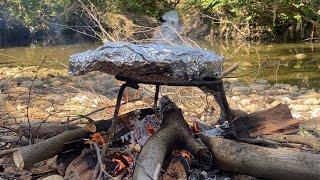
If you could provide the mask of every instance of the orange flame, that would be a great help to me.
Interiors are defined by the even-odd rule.
[[[106,144],[105,141],[100,133],[95,133],[91,136],[91,140],[95,142],[100,145],[102,145]]]
[[[188,160],[191,160],[191,156],[190,152],[189,152],[185,150],[180,150],[182,151],[175,151],[174,155],[175,153],[175,156],[180,156]]]
[[[125,165],[121,160],[117,159],[113,159],[112,161],[116,163],[117,163],[117,165],[114,171],[113,170],[113,175],[115,175],[119,173],[119,172],[125,168],[127,167]]]
[[[199,126],[197,122],[193,122],[191,129],[192,129],[194,133],[200,133],[200,130]]]
[[[116,163],[117,163],[117,164],[112,174],[115,175],[117,174],[125,168],[129,166],[132,166],[134,162],[134,160],[131,156],[121,155],[117,153],[116,152],[116,156],[119,156],[117,157],[121,156],[123,159],[121,160],[121,157],[120,159],[114,158],[111,160]],[[122,160],[124,160],[127,162],[125,163],[123,162]]]

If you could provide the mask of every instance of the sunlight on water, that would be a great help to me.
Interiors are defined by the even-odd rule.
[[[297,85],[301,87],[320,88],[320,43],[279,44],[271,44],[267,45],[259,44],[250,44],[246,43],[242,44],[220,43],[215,43],[207,41],[198,42],[200,46],[208,50],[212,50],[226,57],[225,67],[230,66],[236,62],[240,63],[240,67],[236,73],[231,76],[237,76],[249,73],[251,72],[251,74],[241,78],[249,83],[258,78],[267,79],[274,83],[277,82],[289,83]],[[75,44],[73,45],[64,45],[45,47],[17,47],[0,49],[0,67],[28,66],[33,65],[38,65],[44,57],[47,57],[46,66],[52,68],[66,68],[68,65],[68,60],[70,55],[78,52],[82,52],[88,49],[92,49],[100,45],[94,44]],[[261,68],[259,71],[259,65]]]

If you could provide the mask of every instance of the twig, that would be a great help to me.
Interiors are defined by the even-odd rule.
[[[30,144],[34,143],[33,142],[33,139],[31,130],[31,126],[29,114],[29,108],[31,100],[31,96],[32,90],[34,83],[37,78],[38,73],[41,68],[46,61],[47,57],[45,56],[42,61],[40,65],[38,67],[35,74],[32,82],[30,87],[29,88],[28,94],[28,98],[26,110],[27,116],[27,121],[29,126],[29,130]]]
[[[17,132],[17,129],[10,127],[2,125],[0,125],[1,128],[9,130],[13,132]]]
[[[6,155],[10,154],[19,150],[19,148],[11,148],[13,149],[9,149],[0,151],[0,157],[2,157]]]

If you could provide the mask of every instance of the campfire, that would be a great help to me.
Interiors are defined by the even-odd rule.
[[[21,170],[33,168],[35,164],[53,157],[57,157],[59,175],[63,175],[65,179],[177,179],[218,179],[232,178],[242,174],[254,177],[268,179],[320,179],[320,155],[314,152],[308,152],[302,150],[320,150],[319,139],[293,135],[299,127],[300,121],[292,117],[289,107],[281,104],[271,109],[257,112],[240,117],[235,117],[229,107],[223,86],[222,78],[235,69],[236,65],[227,70],[223,71],[223,57],[199,48],[195,48],[178,45],[153,43],[147,44],[136,44],[125,42],[110,42],[97,49],[73,55],[70,60],[70,74],[78,75],[93,71],[99,71],[113,75],[120,81],[124,82],[119,90],[113,118],[105,120],[93,120],[87,117],[88,121],[84,127],[67,124],[60,125],[56,133],[37,143],[16,149],[13,153],[14,164]],[[192,86],[200,88],[203,92],[214,96],[221,110],[220,123],[204,128],[202,122],[187,122],[184,116],[184,112],[167,96],[159,97],[160,86]],[[128,87],[138,89],[140,84],[150,84],[156,86],[153,106],[139,109],[119,115],[123,92]],[[41,125],[35,125],[34,129],[41,130]],[[71,130],[64,131],[67,127]]]

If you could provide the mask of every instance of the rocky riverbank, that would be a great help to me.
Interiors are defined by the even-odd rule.
[[[92,72],[82,76],[69,76],[67,70],[59,70],[44,68],[37,70],[37,67],[18,67],[16,68],[0,68],[0,117],[2,124],[10,125],[29,120],[34,121],[67,121],[68,117],[78,115],[83,115],[101,108],[107,108],[90,116],[94,119],[99,119],[112,117],[116,100],[116,95],[121,83],[116,80],[111,76],[98,72]],[[237,79],[225,79],[225,86],[230,105],[236,112],[249,113],[273,107],[281,103],[288,104],[294,117],[304,120],[320,116],[320,95],[319,91],[301,88],[287,84],[277,84],[271,85],[267,80],[259,80],[249,85]],[[200,90],[196,88],[190,88],[162,87],[161,92],[170,96],[184,111],[187,119],[200,119],[207,124],[211,124],[217,121],[220,113],[217,105],[212,96],[207,96]],[[137,94],[134,89],[129,91],[129,102],[122,106],[121,112],[149,106],[152,104],[154,87],[150,86],[142,86],[141,90]]]

